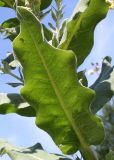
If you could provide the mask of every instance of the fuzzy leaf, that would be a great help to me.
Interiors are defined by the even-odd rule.
[[[6,141],[1,139],[0,142],[0,155],[8,154],[9,157],[13,160],[70,160],[70,159],[62,155],[59,156],[58,154],[58,156],[53,154],[50,154],[43,150],[42,146],[40,145],[42,144],[37,143],[37,144],[31,147],[27,148],[23,148],[14,146]]]
[[[22,66],[25,80],[25,84],[21,91],[21,95],[33,106],[35,110],[37,115],[36,120],[36,124],[41,128],[48,132],[52,137],[55,140],[56,144],[61,145],[62,150],[66,153],[74,153],[78,147],[83,149],[88,152],[90,144],[99,144],[103,140],[104,136],[104,130],[100,119],[91,113],[89,109],[90,104],[94,96],[94,92],[90,89],[83,86],[79,84],[77,77],[76,70],[76,59],[75,55],[72,51],[68,51],[57,49],[48,44],[43,38],[42,31],[42,26],[37,18],[29,11],[23,7],[18,7],[17,14],[18,12],[18,17],[21,23],[21,31],[18,37],[14,40],[13,45],[14,51]]]
[[[106,0],[101,0],[95,1],[97,0],[91,0],[89,3],[88,0],[80,0],[78,6],[76,6],[76,8],[70,21],[68,22],[66,31],[64,35],[60,45],[59,44],[59,48],[64,49],[69,49],[75,52],[77,59],[78,66],[82,64],[82,63],[89,54],[93,46],[94,35],[94,31],[97,24],[106,16],[109,6],[105,1]]]
[[[98,78],[94,84],[90,87],[91,89],[95,90],[96,94],[95,98],[91,105],[92,112],[95,113],[101,109],[113,96],[114,94],[114,66],[111,66],[111,58],[109,57],[105,57],[102,64],[102,69],[100,74]]]
[[[32,117],[36,117],[34,116],[36,115],[34,109],[26,102],[24,100],[19,94],[10,94],[0,93],[0,114],[3,114],[16,113],[22,116]]]

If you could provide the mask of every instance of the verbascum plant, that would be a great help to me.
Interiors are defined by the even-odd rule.
[[[62,22],[64,5],[62,5],[62,0],[55,0],[56,8],[50,8],[48,14],[50,13],[55,22],[55,26],[51,23],[49,23],[50,29],[46,27],[41,20],[47,13],[43,11],[50,6],[52,1],[44,1],[46,0],[36,1],[21,1],[15,3],[11,0],[7,1],[0,0],[0,5],[5,7],[16,8],[17,18],[8,20],[1,25],[1,32],[7,32],[6,37],[13,41],[13,52],[7,58],[2,61],[1,71],[5,74],[9,74],[20,81],[19,83],[13,83],[9,82],[7,83],[13,87],[22,86],[19,94],[10,94],[0,93],[0,114],[16,113],[22,116],[36,117],[36,125],[48,133],[64,154],[73,154],[79,150],[84,160],[100,160],[96,150],[91,147],[102,143],[105,137],[104,127],[102,121],[95,113],[99,111],[112,97],[114,92],[113,81],[114,73],[110,57],[105,57],[103,61],[101,74],[94,84],[90,87],[87,86],[87,80],[84,74],[77,72],[78,67],[81,65],[90,53],[94,43],[94,31],[96,26],[101,20],[105,18],[112,3],[108,3],[104,0],[80,0],[77,5],[70,19]],[[28,148],[18,148],[11,145],[7,142],[1,140],[0,143],[2,155],[6,153],[14,160],[53,160],[72,159],[67,156],[59,155],[54,155],[47,153],[38,145]],[[19,72],[19,76],[13,74],[12,69],[16,68],[18,68]],[[108,157],[114,158],[111,150],[106,156],[106,160],[108,160]],[[15,28],[15,34],[11,32],[9,37],[8,33],[11,28]],[[11,62],[15,62],[16,66]]]

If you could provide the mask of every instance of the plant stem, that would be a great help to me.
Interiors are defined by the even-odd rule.
[[[80,149],[80,153],[81,153],[84,159],[85,160],[98,160],[98,159],[95,155],[91,148],[88,146],[89,147],[85,146],[87,147],[82,146]]]

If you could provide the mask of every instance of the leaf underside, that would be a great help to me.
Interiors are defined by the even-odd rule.
[[[68,49],[73,50],[77,57],[77,64],[78,66],[82,64],[85,59],[90,53],[91,50],[93,46],[94,40],[94,31],[97,24],[103,19],[104,19],[109,9],[109,5],[104,1],[106,0],[101,0],[95,1],[97,0],[90,0],[88,3],[88,0],[80,0],[78,5],[76,7],[70,21],[68,22],[67,27],[60,45],[59,44],[59,48],[64,49]]]
[[[94,115],[90,113],[89,107],[94,96],[94,92],[91,90],[80,85],[78,81],[77,74],[75,73],[76,65],[76,59],[75,54],[71,51],[67,51],[54,48],[47,43],[44,38],[42,31],[42,26],[36,17],[29,11],[23,7],[18,7],[17,13],[21,24],[21,31],[18,37],[14,40],[13,45],[14,51],[22,66],[23,66],[23,70],[25,82],[24,86],[21,90],[21,94],[28,103],[33,106],[36,112],[36,124],[41,128],[48,132],[53,138],[57,145],[61,145],[62,150],[66,153],[74,153],[78,147],[84,146],[85,148],[92,144],[99,144],[103,140],[104,136],[104,130],[100,119]]]
[[[8,154],[9,157],[13,160],[70,160],[70,159],[62,155],[58,155],[50,154],[43,150],[43,149],[40,143],[38,143],[31,147],[27,148],[23,148],[14,146],[6,141],[5,141],[1,139],[0,140],[0,155]]]
[[[111,58],[107,56],[107,57],[104,58],[102,65],[102,69],[100,74],[98,78],[95,82],[90,88],[94,90],[95,90],[96,94],[96,95],[91,105],[91,109],[93,113],[96,113],[97,112],[113,97],[114,93],[114,66],[111,66]]]
[[[0,114],[4,114],[15,113],[22,116],[31,117],[35,117],[36,115],[35,110],[26,102],[24,100],[19,94],[10,94],[0,93]]]

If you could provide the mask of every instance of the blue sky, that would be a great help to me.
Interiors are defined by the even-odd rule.
[[[42,143],[45,148],[46,149],[51,152],[58,152],[57,148],[55,146],[52,142],[50,137],[44,132],[36,127],[34,122],[34,118],[24,118],[20,116],[14,115],[16,114],[13,114],[9,115],[0,115],[0,138],[6,138],[12,143],[16,145],[23,146],[30,146],[36,143],[37,142],[42,142]],[[113,20],[114,15],[114,11],[110,11],[108,14],[106,19],[99,23],[100,24],[96,27],[95,34],[95,41],[94,46],[91,52],[91,54],[86,60],[84,64],[81,68],[85,68],[89,69],[91,68],[90,63],[93,62],[101,62],[102,58],[106,56],[107,55],[111,56],[113,58],[113,62],[112,63],[114,64],[114,36],[114,18]],[[6,53],[7,52],[12,50],[12,46],[10,41],[8,40],[3,40],[1,35],[0,40],[0,59],[2,59],[5,57]],[[10,87],[6,85],[4,85],[4,82],[8,81],[13,81],[12,77],[6,76],[0,76],[0,92],[16,92],[19,90],[17,89],[13,89]],[[5,20],[15,16],[15,12],[9,9],[0,8],[0,23],[1,23]],[[70,16],[77,1],[78,0],[64,0],[64,4],[66,4],[66,7],[65,18],[71,17]],[[90,84],[94,81],[95,77],[96,76],[91,76],[91,78],[89,78],[90,82]],[[5,156],[2,158],[0,158],[2,160],[8,160],[10,159]],[[50,21],[50,17],[44,21],[47,23],[47,21]]]

